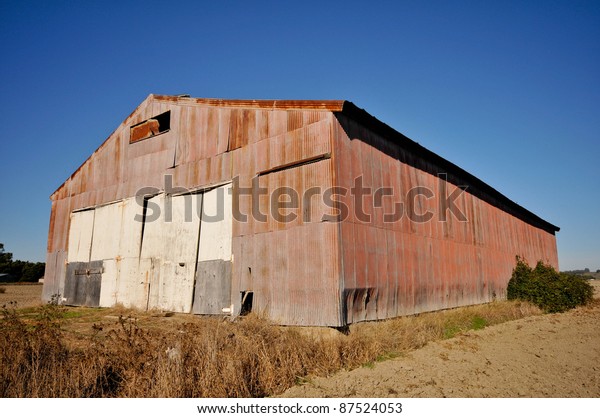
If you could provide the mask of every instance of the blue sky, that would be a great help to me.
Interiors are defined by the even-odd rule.
[[[82,163],[148,94],[189,94],[195,97],[273,99],[347,99],[436,153],[461,166],[501,192],[562,229],[557,236],[561,269],[600,268],[600,2],[561,1],[525,2],[493,1],[343,2],[91,2],[5,1],[0,2],[0,166],[3,182],[0,204],[0,240],[16,259],[44,261],[50,209],[49,195]]]

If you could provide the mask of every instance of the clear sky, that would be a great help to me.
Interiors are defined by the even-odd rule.
[[[523,206],[562,229],[557,235],[560,269],[600,268],[600,2],[572,1],[438,1],[342,2],[118,1],[78,2],[5,0],[0,3],[0,170],[2,177],[0,208],[0,242],[19,259],[44,262],[50,210],[49,195],[84,161],[148,94],[189,94],[193,97],[268,99],[347,99],[436,153],[461,166]]]

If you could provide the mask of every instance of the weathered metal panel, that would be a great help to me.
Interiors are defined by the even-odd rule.
[[[245,146],[256,141],[257,140],[256,133],[256,122],[255,111],[251,109],[232,109],[229,127],[229,145],[228,150],[234,150]]]
[[[68,231],[70,216],[70,198],[65,198],[55,202],[53,209],[55,213],[54,218],[50,221],[54,221],[51,225],[52,237],[49,248],[49,252],[53,252],[58,250],[67,251]]]
[[[47,253],[45,269],[44,284],[42,294],[42,301],[49,302],[55,298],[57,302],[60,302],[64,291],[64,283],[67,259],[67,251],[59,250]]]
[[[67,265],[64,292],[64,304],[71,305],[98,307],[100,298],[103,267],[103,261],[93,261],[91,262],[72,262]]]
[[[219,150],[219,110],[210,108],[194,106],[180,106],[180,119],[178,127],[176,165],[184,164],[212,157],[225,150]]]
[[[265,313],[275,321],[291,325],[303,325],[342,326],[339,281],[339,271],[337,267],[337,259],[338,224],[329,222],[316,222],[282,230],[278,230],[254,235],[252,246],[254,258],[251,269],[251,289],[254,293],[254,309]]]
[[[141,251],[141,262],[147,270],[142,271],[142,277],[149,280],[149,293],[148,308],[156,308],[181,312],[190,312],[193,294],[195,265],[198,248],[199,220],[198,211],[202,204],[202,195],[186,195],[166,197],[162,194],[149,199],[149,205],[160,208],[160,218],[145,222],[144,235]]]
[[[116,259],[108,259],[103,261],[103,270],[101,280],[99,303],[99,307],[112,307],[120,300],[122,301],[127,299],[125,294],[119,299],[118,289],[119,271],[118,265]]]
[[[122,227],[122,215],[120,207],[124,202],[119,202],[113,204],[102,206],[95,209],[95,213],[93,233],[92,247],[90,259],[94,260],[115,259],[119,254],[119,233]]]
[[[231,302],[231,261],[219,260],[211,260],[207,261],[197,262],[196,281],[193,306],[192,312],[196,314],[223,314],[222,308],[230,308]]]
[[[203,194],[202,214],[198,261],[221,260],[231,260],[232,230],[232,203],[231,184],[227,184],[211,190]]]
[[[142,227],[141,219],[136,220],[136,215],[141,218],[142,209],[133,198],[99,207],[94,210],[94,223],[91,247],[91,261],[105,260],[102,276],[102,284],[98,304],[102,306],[112,306],[116,303],[122,303],[126,306],[144,307],[140,301],[145,299],[143,286],[139,286],[140,278],[137,269],[141,241]]]
[[[86,211],[76,212],[71,214],[71,218],[69,231],[68,254],[67,262],[89,262],[92,242],[92,238],[94,222],[94,210],[84,210]]]

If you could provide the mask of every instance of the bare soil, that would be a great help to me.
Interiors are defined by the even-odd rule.
[[[466,332],[454,338],[431,343],[402,357],[377,363],[371,366],[338,373],[330,378],[316,378],[286,391],[283,397],[521,397],[600,397],[600,282],[594,281],[596,299],[592,304],[565,313],[534,316],[488,327],[482,330]]]
[[[0,307],[11,302],[16,302],[18,308],[27,308],[42,305],[41,297],[43,284],[39,283],[34,283],[12,284],[0,283],[0,288],[4,288],[6,289],[4,293],[0,293]]]

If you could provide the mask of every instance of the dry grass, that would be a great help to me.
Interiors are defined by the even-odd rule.
[[[252,314],[236,322],[215,318],[200,318],[182,315],[165,318],[160,312],[138,313],[121,308],[110,310],[60,307],[51,305],[23,310],[4,308],[0,325],[0,397],[261,397],[277,394],[311,376],[331,374],[340,369],[349,369],[394,357],[432,341],[450,337],[460,332],[540,313],[536,307],[520,302],[496,302],[491,304],[418,315],[373,323],[351,325],[349,334],[318,332],[307,333],[298,328],[274,326],[266,319]]]

